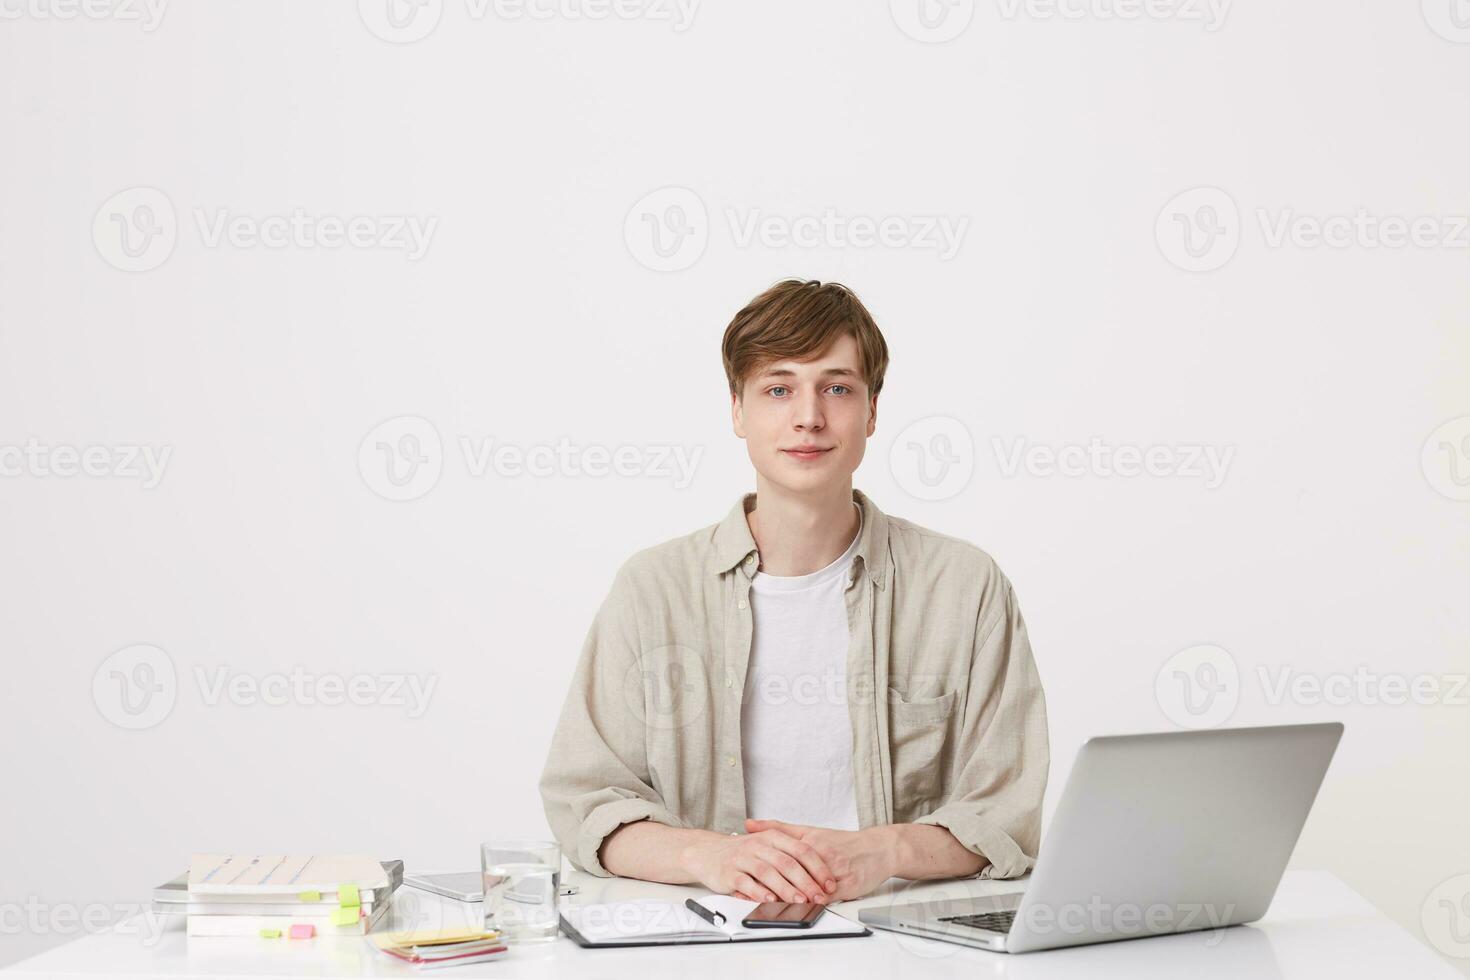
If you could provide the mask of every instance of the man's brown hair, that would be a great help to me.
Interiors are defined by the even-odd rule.
[[[780,360],[805,360],[822,353],[842,335],[852,335],[859,351],[860,367],[870,398],[877,395],[881,389],[889,358],[886,342],[869,312],[851,290],[840,283],[790,278],[778,282],[751,301],[735,316],[725,331],[722,343],[723,362],[732,394],[739,396],[744,381],[751,373],[768,364]]]

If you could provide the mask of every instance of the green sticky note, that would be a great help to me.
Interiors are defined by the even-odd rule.
[[[360,907],[360,896],[358,887],[354,884],[341,884],[338,889],[339,901],[339,906],[343,908],[354,907]]]
[[[310,891],[304,891],[299,894],[299,900],[303,902],[317,902],[321,901],[321,895],[320,891],[312,890]]]
[[[261,937],[271,939],[280,938],[281,934],[281,930],[278,928],[261,928],[259,934]]]
[[[356,906],[351,907],[343,907],[333,911],[330,918],[333,925],[340,926],[347,926],[355,924],[358,920],[360,915],[360,908]]]

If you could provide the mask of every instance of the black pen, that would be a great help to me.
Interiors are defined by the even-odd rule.
[[[711,911],[706,909],[695,900],[693,898],[686,900],[686,907],[700,916],[700,918],[712,925],[718,927],[723,925],[726,920],[724,915],[717,911]]]

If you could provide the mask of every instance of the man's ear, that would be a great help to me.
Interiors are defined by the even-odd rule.
[[[874,434],[876,426],[877,410],[877,400],[878,396],[874,395],[870,400],[870,417],[867,426],[866,433],[869,438]]]
[[[745,439],[746,435],[743,429],[743,407],[742,400],[739,394],[732,392],[732,404],[731,408],[733,429],[738,438]]]

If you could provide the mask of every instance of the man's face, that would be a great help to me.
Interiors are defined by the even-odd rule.
[[[843,335],[819,355],[808,361],[778,361],[759,367],[745,379],[739,397],[731,397],[735,433],[747,442],[748,453],[758,473],[773,484],[795,493],[818,491],[836,484],[846,484],[864,456],[867,438],[875,432],[876,397],[870,397],[861,373],[856,341],[849,335]]]

